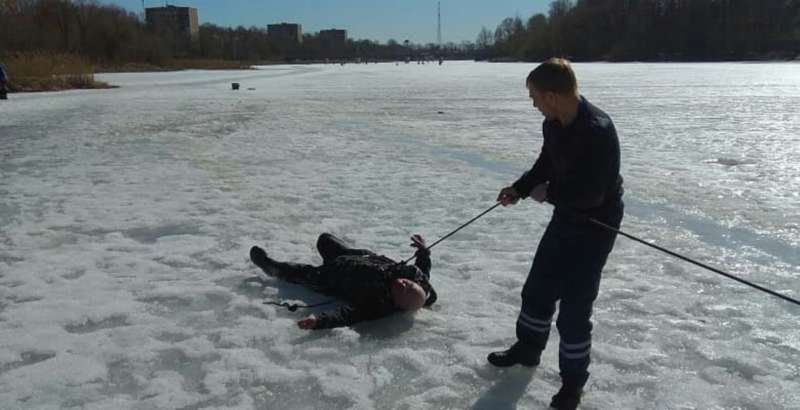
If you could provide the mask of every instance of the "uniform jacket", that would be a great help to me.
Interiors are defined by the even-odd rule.
[[[576,119],[568,126],[563,128],[557,120],[545,120],[543,124],[543,134],[544,140],[540,154],[533,167],[519,178],[513,185],[517,192],[524,197],[529,195],[533,188],[548,181],[547,200],[556,206],[555,215],[559,215],[560,209],[575,211],[603,220],[613,219],[608,216],[616,212],[623,192],[620,170],[620,150],[618,137],[613,122],[608,115],[581,96]]]

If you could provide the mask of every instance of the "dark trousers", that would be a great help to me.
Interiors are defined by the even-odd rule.
[[[330,282],[334,273],[331,269],[326,269],[327,265],[338,257],[346,255],[361,255],[374,254],[370,251],[365,249],[358,249],[350,248],[340,239],[329,233],[324,233],[319,236],[316,246],[319,253],[323,259],[323,264],[320,266],[275,261],[273,260],[271,264],[274,269],[274,274],[278,277],[291,283],[299,284],[321,293],[330,295],[332,287]]]
[[[613,247],[616,234],[595,226],[586,221],[577,221],[555,215],[550,222],[540,242],[528,277],[522,290],[522,308],[516,324],[516,331],[519,341],[528,348],[540,353],[545,347],[549,336],[552,318],[559,301],[559,311],[557,326],[561,339],[559,349],[559,365],[562,379],[566,383],[583,386],[589,377],[588,367],[590,362],[592,305],[598,294],[602,270]],[[605,223],[618,228],[622,218],[622,203],[617,211]]]

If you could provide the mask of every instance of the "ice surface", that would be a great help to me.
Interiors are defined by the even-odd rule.
[[[522,284],[550,209],[530,203],[496,210],[434,249],[433,281],[440,298],[432,310],[329,331],[303,332],[294,323],[303,316],[261,303],[264,298],[317,302],[325,297],[269,278],[265,286],[249,279],[259,271],[246,259],[249,246],[259,243],[275,258],[319,264],[313,241],[324,230],[398,259],[409,257],[408,236],[418,232],[433,241],[493,204],[497,191],[529,167],[541,144],[540,117],[532,108],[523,83],[531,64],[448,63],[442,65],[275,66],[259,70],[98,75],[121,89],[14,95],[0,109],[0,408],[173,409],[227,408],[307,409],[544,408],[559,386],[555,332],[538,370],[496,370],[485,364],[485,354],[512,343]],[[798,298],[800,270],[800,71],[796,64],[576,64],[583,94],[612,115],[621,136],[627,207],[624,230]],[[584,409],[800,408],[800,309],[621,238],[607,266],[595,313],[593,361]],[[230,82],[241,82],[243,90],[230,91]]]

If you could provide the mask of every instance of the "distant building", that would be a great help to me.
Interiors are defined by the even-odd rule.
[[[148,25],[158,31],[171,31],[184,34],[191,38],[195,38],[199,35],[198,13],[196,8],[188,7],[180,7],[169,5],[165,7],[146,8],[145,13],[145,18]]]
[[[289,23],[281,23],[279,24],[272,24],[268,25],[268,36],[272,42],[280,47],[293,47],[302,44],[303,38],[302,25]]]
[[[321,30],[319,33],[319,37],[321,45],[323,51],[330,56],[339,56],[344,52],[347,39],[347,30],[331,29],[329,30]]]

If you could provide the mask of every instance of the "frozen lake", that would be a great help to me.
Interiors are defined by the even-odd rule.
[[[541,117],[532,107],[523,84],[531,64],[460,63],[424,65],[273,66],[261,70],[97,75],[121,89],[11,95],[0,111],[0,408],[171,409],[440,409],[544,409],[559,386],[555,328],[539,369],[496,370],[484,362],[487,353],[513,343],[521,289],[551,209],[528,201],[495,211],[433,249],[432,281],[440,296],[433,310],[327,331],[303,332],[294,323],[305,315],[262,304],[263,298],[316,302],[327,298],[270,278],[265,287],[248,280],[259,272],[246,257],[250,246],[260,244],[276,259],[320,263],[313,243],[323,230],[397,259],[410,257],[408,236],[419,232],[431,242],[492,205],[498,191],[530,166],[541,145]],[[623,230],[800,299],[800,64],[575,64],[582,94],[614,118],[622,144],[627,210]],[[592,372],[584,402],[584,409],[800,409],[800,308],[620,237],[607,266],[595,310]]]

